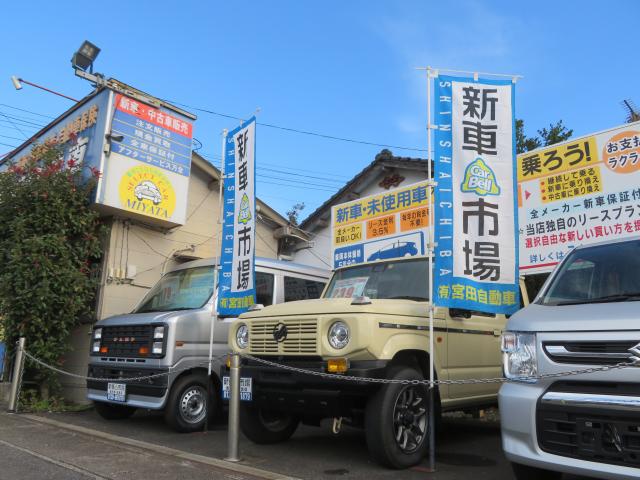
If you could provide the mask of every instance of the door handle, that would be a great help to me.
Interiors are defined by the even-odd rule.
[[[493,330],[493,335],[497,337],[500,337],[502,333],[502,331],[500,330]]]

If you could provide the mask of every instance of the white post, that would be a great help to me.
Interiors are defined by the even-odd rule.
[[[435,183],[432,177],[432,164],[433,160],[432,147],[431,98],[431,85],[432,69],[428,65],[427,70],[427,128],[428,132],[427,145],[427,155],[428,159],[427,166],[429,187],[428,192],[429,218],[428,250],[429,254],[428,264],[429,304],[429,368],[430,390],[429,431],[429,468],[433,473],[435,470],[435,406],[434,367],[435,348],[434,345],[434,310],[435,308],[433,290],[433,267],[434,245],[434,223],[433,190],[435,187]]]
[[[214,328],[215,323],[218,317],[217,307],[218,301],[218,285],[221,251],[221,245],[223,226],[222,218],[223,212],[223,190],[224,186],[226,143],[228,130],[223,128],[222,135],[222,156],[219,183],[219,193],[218,197],[219,205],[219,213],[217,221],[218,227],[218,233],[217,250],[213,252],[215,256],[217,251],[217,259],[214,268],[214,280],[213,297],[214,301],[211,318],[210,326],[209,347],[208,370],[208,382],[207,386],[208,396],[208,405],[212,395],[211,388],[212,365],[213,359],[213,350]],[[207,412],[207,416],[205,420],[205,433],[208,427],[209,412]]]
[[[230,374],[230,391],[228,421],[228,447],[227,456],[225,460],[231,462],[240,462],[239,451],[239,435],[240,427],[239,425],[240,417],[240,356],[237,352],[231,355]]]
[[[21,383],[24,365],[25,337],[20,337],[18,343],[16,351],[13,372],[8,409],[11,412],[17,413]]]

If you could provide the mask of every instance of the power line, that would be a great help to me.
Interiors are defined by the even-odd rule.
[[[263,165],[280,168],[280,169],[285,168],[288,174],[290,169],[295,171],[311,173],[323,175],[327,173],[322,171],[316,170],[305,169],[296,167],[292,167],[287,165],[260,161],[257,168],[264,168]],[[207,158],[210,162],[218,167],[222,159],[223,158],[219,155],[208,152],[199,151],[198,153],[203,156]],[[340,179],[349,180],[352,178],[344,175],[336,175],[332,174],[333,179]],[[210,159],[215,159],[218,161],[214,162]]]
[[[43,118],[55,119],[56,117],[39,113],[24,109],[13,106],[6,104],[0,103],[0,107],[1,106],[21,111],[23,112],[32,114],[38,116],[45,117]]]
[[[265,181],[264,180],[259,183],[262,184],[266,184],[282,186],[295,188],[299,188],[307,190],[313,190],[329,192],[335,192],[338,188],[335,189],[325,188],[314,187],[305,185],[296,185],[280,183],[277,182]]]
[[[0,141],[0,145],[1,145],[9,147],[16,148],[17,146],[1,142]],[[6,152],[9,153],[11,152]],[[7,154],[2,154],[5,155]]]
[[[17,115],[13,113],[9,113],[8,116],[15,120],[18,120],[23,122],[28,123],[42,127],[46,126],[42,123],[38,123],[42,120],[38,119],[35,119],[30,117],[26,117],[21,115]]]
[[[23,139],[16,137],[9,136],[0,134],[0,138],[1,137],[9,139],[23,141]]]
[[[0,110],[0,115],[4,116],[8,121],[11,125],[13,125],[15,129],[19,131],[25,138],[26,139],[29,137],[16,125],[15,124],[8,116],[1,111]]]
[[[331,135],[299,129],[261,122],[255,122],[259,125],[274,129],[323,138],[332,140],[365,145],[404,150],[421,152],[425,152],[428,150],[414,147],[407,147],[388,144],[383,144],[372,142]],[[189,109],[206,113],[226,118],[242,121],[242,118],[234,115],[219,112],[189,105],[171,100],[162,100],[166,102],[182,106]]]
[[[296,179],[284,179],[280,177],[274,177],[259,172],[264,171],[277,173],[315,180],[319,180],[327,182],[334,182],[339,184],[340,186],[347,182],[344,180],[339,180],[334,178],[322,177],[286,171],[286,170],[273,169],[266,167],[261,167],[259,163],[256,166],[258,171],[257,175],[261,178],[267,178],[290,181],[300,183],[306,183],[310,185],[327,187],[330,188],[337,188],[337,186],[331,185],[318,185],[317,182],[310,183],[301,181]],[[219,164],[213,162],[210,158],[205,157],[210,163],[218,168],[220,168]]]
[[[262,174],[257,175],[261,178],[265,178],[277,180],[284,181],[294,182],[298,184],[309,185],[320,187],[333,188],[338,188],[340,187],[330,185],[318,184],[319,183],[306,182],[301,180],[284,178],[280,177]]]

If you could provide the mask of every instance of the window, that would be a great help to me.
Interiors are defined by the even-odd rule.
[[[372,299],[406,299],[420,301],[428,301],[428,262],[425,258],[420,260],[396,261],[354,266],[338,270],[334,274],[325,294],[325,298],[351,298],[364,295]]]
[[[272,274],[261,272],[256,272],[255,282],[256,284],[256,303],[261,304],[266,307],[273,304],[274,280],[274,275]]]
[[[582,248],[573,251],[559,270],[554,276],[544,295],[540,298],[539,303],[546,305],[569,305],[618,301],[640,301],[640,241],[636,240]]]
[[[168,273],[157,282],[147,294],[135,313],[170,311],[202,308],[212,295],[214,283],[214,268],[209,266],[184,269]]]
[[[284,276],[284,290],[285,302],[310,299],[316,299],[320,297],[324,288],[325,284],[321,282],[294,277]]]

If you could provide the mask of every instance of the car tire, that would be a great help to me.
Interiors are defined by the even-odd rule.
[[[177,380],[172,387],[164,412],[165,422],[173,429],[178,432],[185,433],[203,430],[208,415],[215,410],[215,394],[210,397],[208,395],[208,383],[207,374],[203,374],[188,375]],[[215,391],[212,387],[211,392]]]
[[[560,480],[563,473],[538,468],[526,465],[515,463],[511,463],[516,480]]]
[[[406,385],[393,383],[383,385],[367,403],[365,414],[365,433],[367,445],[372,459],[384,466],[395,469],[404,469],[420,463],[428,451],[429,423],[428,407],[429,393],[426,385]],[[386,378],[400,380],[423,380],[421,373],[414,368],[400,365],[391,367]]]
[[[107,420],[119,420],[126,419],[132,416],[135,412],[137,408],[124,405],[119,405],[103,402],[94,402],[94,407],[97,413],[103,418]]]
[[[243,404],[242,403],[240,413],[240,426],[243,434],[253,442],[257,444],[270,444],[282,442],[288,440],[296,430],[300,420],[295,416],[286,413],[271,411]]]

